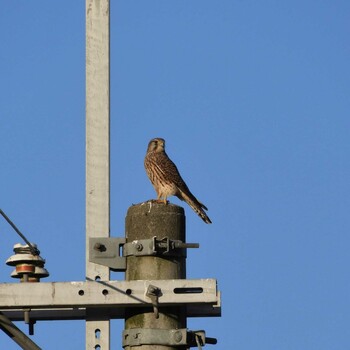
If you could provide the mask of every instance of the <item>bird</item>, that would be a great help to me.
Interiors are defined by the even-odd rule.
[[[181,200],[186,202],[201,218],[204,222],[208,224],[212,223],[204,210],[208,210],[206,206],[197,199],[191,192],[185,182],[182,178],[176,166],[168,156],[165,150],[165,140],[162,138],[154,138],[149,142],[144,162],[146,172],[157,194],[157,202],[162,202],[166,205],[168,203],[167,198],[171,196],[176,196]]]

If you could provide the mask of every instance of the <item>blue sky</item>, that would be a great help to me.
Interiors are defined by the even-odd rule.
[[[346,1],[248,1],[238,0],[144,1],[118,0],[111,3],[111,235],[118,237],[124,235],[124,218],[129,205],[155,197],[154,191],[143,169],[143,161],[148,141],[154,137],[166,138],[168,155],[175,161],[192,192],[208,207],[212,225],[205,225],[188,206],[173,198],[171,202],[185,206],[187,221],[187,241],[200,243],[201,248],[189,252],[187,262],[188,278],[217,278],[223,301],[223,318],[189,319],[190,329],[205,329],[208,336],[218,337],[218,345],[207,348],[251,350],[293,349],[341,350],[349,348],[348,326],[350,322],[349,243],[350,166],[349,159],[350,62],[349,29],[350,2]],[[85,1],[50,2],[39,0],[34,2],[21,1],[3,2],[0,14],[1,49],[0,54],[1,172],[1,207],[30,239],[38,244],[51,276],[46,281],[85,280]],[[44,349],[84,349],[86,327],[82,321],[62,322],[37,323],[33,339]],[[0,282],[11,282],[11,269],[4,264],[18,239],[5,222],[1,219]],[[122,320],[112,321],[112,344],[115,349],[121,348]],[[1,348],[18,349],[5,334],[0,333]],[[123,279],[123,274],[112,274],[113,279]]]

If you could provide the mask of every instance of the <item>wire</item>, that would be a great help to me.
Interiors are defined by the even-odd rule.
[[[30,243],[27,239],[20,231],[16,226],[4,212],[1,208],[0,210],[0,213],[4,218],[16,232],[25,242],[29,247],[33,255],[39,255],[40,253],[40,251]]]

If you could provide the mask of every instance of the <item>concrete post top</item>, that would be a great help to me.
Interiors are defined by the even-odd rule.
[[[162,203],[158,203],[154,201],[147,201],[145,202],[136,204],[130,207],[129,208],[127,213],[128,217],[130,214],[131,216],[136,215],[167,215],[184,215],[185,213],[183,207],[170,203],[166,204]]]

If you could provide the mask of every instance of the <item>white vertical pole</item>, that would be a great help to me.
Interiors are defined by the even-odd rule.
[[[109,149],[110,145],[109,136],[110,85],[109,78],[109,0],[86,0],[86,278],[90,280],[109,280],[109,268],[89,262],[88,258],[89,246],[89,237],[108,237],[110,232],[110,158]],[[86,322],[86,350],[110,350],[110,320],[96,321],[93,314],[88,314]]]

